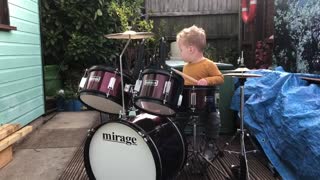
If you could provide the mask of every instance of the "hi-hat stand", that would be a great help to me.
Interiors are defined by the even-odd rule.
[[[243,63],[243,55],[242,53],[241,63],[240,67],[237,69],[232,71],[228,71],[232,73],[228,73],[223,76],[230,76],[239,78],[240,98],[240,129],[237,129],[237,131],[235,135],[231,138],[229,142],[227,142],[224,148],[223,147],[224,151],[231,153],[239,154],[240,166],[238,167],[231,167],[236,169],[240,168],[238,179],[243,180],[250,180],[248,165],[247,156],[248,153],[255,153],[258,151],[255,144],[247,132],[247,131],[244,127],[244,85],[247,78],[251,78],[260,77],[262,75],[245,73],[245,71],[250,70],[246,68],[245,67]],[[231,144],[231,142],[239,135],[240,137],[240,152],[233,151],[224,149]],[[254,146],[255,148],[254,150],[246,151],[245,144],[245,136],[249,137],[249,139]]]
[[[191,150],[187,151],[189,152],[188,154],[187,161],[193,158],[197,164],[201,165],[203,161],[201,161],[201,158],[205,162],[210,166],[211,166],[221,174],[227,179],[229,179],[229,176],[227,175],[221,170],[212,163],[212,161],[216,159],[219,154],[220,153],[215,154],[213,160],[211,161],[205,157],[201,151],[200,147],[200,143],[197,142],[198,133],[197,132],[197,127],[199,122],[199,118],[198,113],[195,112],[196,101],[196,97],[195,96],[191,96],[191,115],[191,123],[193,128],[193,132],[192,136],[193,140],[192,141],[192,145]],[[189,165],[188,161],[187,164],[188,165]]]

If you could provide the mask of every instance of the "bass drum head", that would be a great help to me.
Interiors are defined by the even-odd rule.
[[[150,140],[146,141],[143,137],[139,135],[137,128],[127,122],[121,121],[110,122],[100,125],[93,131],[89,135],[86,142],[84,152],[85,168],[90,179],[105,180],[126,180],[130,179],[141,180],[159,180],[159,169],[161,169],[160,158],[158,153],[154,145]]]
[[[121,104],[117,103],[119,101],[111,97],[107,99],[106,98],[104,93],[104,95],[97,93],[87,92],[81,91],[80,94],[79,98],[81,102],[92,108],[101,112],[104,112],[112,114],[119,114],[122,109],[122,108]]]

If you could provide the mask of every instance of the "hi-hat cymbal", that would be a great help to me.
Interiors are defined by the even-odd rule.
[[[237,73],[250,71],[251,70],[245,67],[240,67],[238,68],[233,70],[229,70],[223,71],[226,73]]]
[[[154,34],[150,32],[137,32],[129,30],[130,31],[126,31],[122,33],[117,33],[105,35],[103,36],[110,39],[143,39],[153,37]]]
[[[243,73],[227,73],[223,75],[226,76],[231,76],[241,78],[251,78],[262,77],[262,75],[258,74]]]

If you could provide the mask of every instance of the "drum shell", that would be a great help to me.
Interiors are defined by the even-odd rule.
[[[182,93],[184,81],[182,77],[170,72],[163,70],[158,70],[148,69],[143,72],[142,77],[142,83],[140,91],[138,93],[137,97],[135,97],[135,106],[141,110],[146,112],[152,114],[163,116],[173,116],[175,113],[176,108],[177,110],[179,97]],[[164,114],[160,112],[159,113],[155,112],[151,109],[146,107],[144,108],[138,105],[137,101],[142,101],[155,103],[168,108],[172,109],[172,112]],[[171,87],[168,94],[164,94],[166,81],[169,81],[170,79]]]
[[[79,93],[79,98],[81,102],[90,107],[96,110],[103,112],[114,114],[118,114],[118,112],[108,112],[108,107],[100,107],[97,105],[85,100],[82,96],[89,95],[105,98],[105,100],[111,101],[119,105],[117,106],[122,106],[122,101],[121,76],[119,72],[115,69],[111,67],[101,66],[93,66],[88,70],[86,83]],[[123,74],[124,85],[127,84],[132,84],[133,80],[127,75]],[[124,91],[124,97],[125,107],[127,105],[131,95]],[[109,89],[108,86],[112,78],[115,78],[115,82],[113,88],[114,89]]]
[[[184,86],[183,93],[183,97],[182,101],[181,106],[179,109],[179,112],[184,111],[192,111],[194,108],[194,112],[213,111],[215,110],[215,99],[216,87],[214,86]],[[192,94],[196,95],[196,100],[195,105],[191,103],[193,103],[191,99],[192,99]]]

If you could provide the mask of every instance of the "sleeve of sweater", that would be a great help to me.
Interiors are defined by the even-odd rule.
[[[208,61],[207,67],[208,77],[205,78],[208,83],[208,85],[216,85],[223,84],[224,82],[224,77],[222,73],[220,71],[215,63],[211,61]]]

